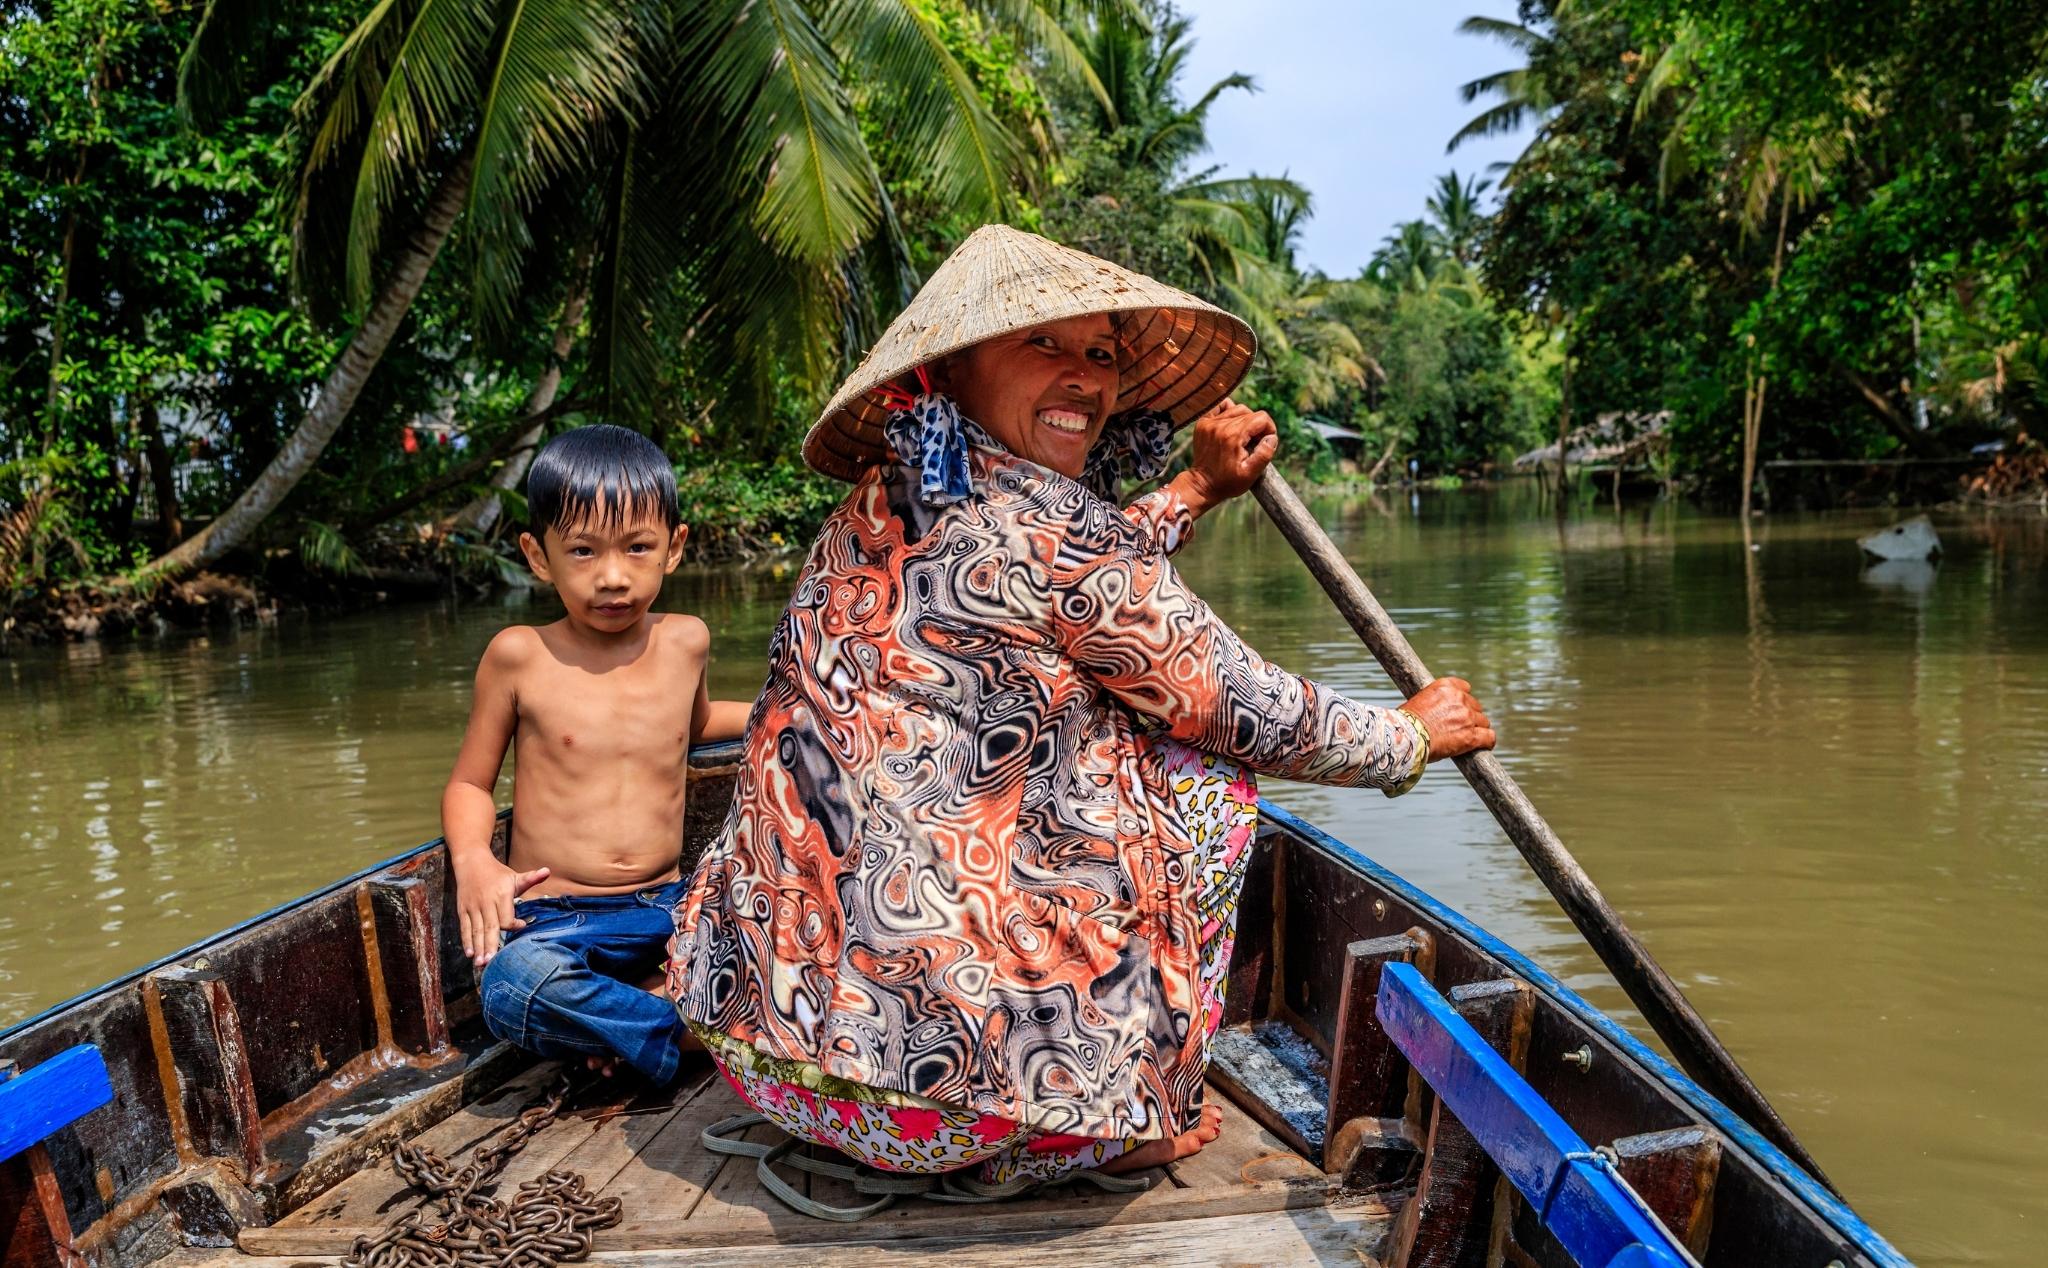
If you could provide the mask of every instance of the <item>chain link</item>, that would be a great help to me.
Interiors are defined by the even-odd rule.
[[[358,1236],[342,1268],[549,1268],[588,1257],[594,1231],[617,1224],[623,1216],[618,1197],[597,1198],[580,1173],[557,1168],[521,1185],[509,1203],[479,1192],[489,1187],[512,1157],[555,1120],[570,1089],[566,1076],[547,1096],[474,1150],[468,1163],[458,1170],[430,1148],[401,1142],[393,1154],[394,1169],[410,1186],[426,1193],[428,1201],[380,1234]]]

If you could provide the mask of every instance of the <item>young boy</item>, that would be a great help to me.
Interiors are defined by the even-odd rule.
[[[683,883],[677,871],[683,832],[687,751],[693,742],[736,737],[743,731],[749,705],[708,699],[704,680],[709,632],[696,616],[649,613],[665,576],[676,568],[688,528],[680,522],[674,471],[653,442],[622,427],[599,425],[569,431],[542,449],[527,476],[530,529],[519,540],[534,575],[556,588],[567,615],[550,625],[509,627],[493,638],[477,670],[472,715],[442,805],[465,953],[481,968],[482,1015],[493,1034],[548,1057],[577,1058],[608,1072],[621,1059],[660,1086],[675,1077],[682,1031],[671,1002],[637,985],[661,969]],[[493,857],[494,788],[508,742],[515,742],[514,812],[508,864]]]

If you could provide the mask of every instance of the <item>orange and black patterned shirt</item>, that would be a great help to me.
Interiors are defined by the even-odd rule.
[[[1273,777],[1404,791],[1418,772],[1419,738],[1404,714],[1352,701],[1263,661],[1184,584],[1167,558],[1191,532],[1189,508],[1167,489],[1120,510],[1067,478],[978,440],[969,450],[973,495],[938,509],[918,500],[916,473],[889,463],[871,470],[823,526],[770,645],[770,678],[749,719],[734,808],[678,908],[669,984],[682,1016],[782,1059],[816,1062],[826,1075],[981,1110],[1051,1132],[1153,1138],[1183,1130],[1200,1105],[1199,937],[1189,843],[1149,737],[1160,732]]]

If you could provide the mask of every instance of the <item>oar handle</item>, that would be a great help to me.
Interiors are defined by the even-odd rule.
[[[1683,1067],[1696,1080],[1823,1184],[1833,1190],[1822,1171],[1671,979],[1613,909],[1492,752],[1477,752],[1455,758],[1456,765],[1541,881]],[[1409,641],[1282,476],[1270,465],[1253,487],[1254,496],[1400,691],[1412,697],[1433,679]]]

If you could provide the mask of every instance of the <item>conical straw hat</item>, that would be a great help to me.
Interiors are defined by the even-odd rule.
[[[1094,313],[1136,314],[1119,322],[1118,365],[1121,383],[1116,412],[1144,407],[1167,414],[1177,428],[1202,415],[1226,397],[1243,378],[1256,351],[1256,338],[1247,323],[1207,302],[1109,262],[1005,225],[988,225],[976,231],[953,252],[884,333],[832,399],[805,439],[802,454],[812,469],[850,481],[890,454],[883,428],[890,409],[878,391],[932,360],[998,335],[1031,326]]]

